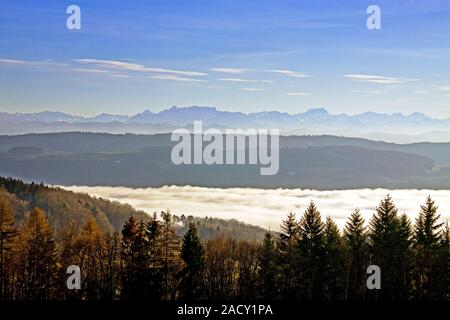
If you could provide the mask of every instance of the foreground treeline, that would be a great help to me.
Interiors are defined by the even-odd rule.
[[[428,196],[413,226],[405,215],[399,215],[391,198],[387,195],[380,203],[367,226],[359,211],[355,209],[341,232],[330,217],[323,221],[313,201],[298,220],[292,212],[282,223],[279,233],[267,233],[264,241],[248,241],[219,237],[202,241],[198,235],[198,224],[186,217],[188,227],[184,237],[176,236],[174,217],[168,212],[162,212],[158,218],[155,214],[148,222],[131,217],[126,221],[120,234],[103,231],[92,218],[81,228],[71,223],[54,233],[43,210],[36,208],[27,213],[24,221],[18,225],[8,202],[0,198],[0,271],[1,299],[13,300],[64,299],[167,299],[349,299],[448,299],[450,274],[449,265],[449,229],[439,219],[435,202]],[[369,290],[366,285],[368,265],[378,265],[381,270],[381,290]],[[78,265],[81,271],[81,289],[69,290],[66,283],[69,276],[66,272],[69,265]]]

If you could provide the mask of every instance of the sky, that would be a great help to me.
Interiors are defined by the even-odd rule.
[[[223,110],[249,112],[274,110],[293,114],[322,106],[332,113],[356,114],[368,111],[387,113],[406,113],[421,112],[436,118],[450,118],[450,0],[355,1],[301,0],[192,0],[116,1],[110,0],[60,1],[0,0],[0,112],[33,112],[51,110],[86,116],[107,113],[132,115],[147,109],[156,112],[172,106],[213,106]],[[377,4],[381,11],[381,30],[369,30],[366,25],[368,5]],[[68,30],[66,8],[71,5],[78,5],[81,11],[81,30]]]

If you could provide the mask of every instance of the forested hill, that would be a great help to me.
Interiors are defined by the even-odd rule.
[[[395,144],[362,139],[328,136],[280,136],[279,169],[277,174],[270,176],[260,176],[260,165],[208,165],[204,163],[197,165],[175,165],[171,159],[171,152],[176,142],[171,140],[169,134],[151,135],[74,133],[36,134],[17,136],[0,136],[0,175],[14,177],[27,181],[42,181],[47,184],[68,186],[73,185],[98,186],[157,187],[168,185],[190,185],[210,187],[242,187],[275,188],[283,187],[325,190],[334,189],[387,188],[450,189],[450,143],[431,143]],[[217,152],[224,157],[226,150],[222,149]]]
[[[50,223],[57,232],[71,225],[83,227],[89,219],[94,219],[102,230],[108,232],[121,231],[126,220],[132,215],[137,220],[149,221],[149,217],[145,212],[136,210],[132,206],[99,198],[92,197],[87,194],[76,193],[59,188],[51,187],[35,183],[26,183],[20,180],[0,177],[0,200],[6,201],[12,208],[17,224],[25,220],[27,213],[35,207],[43,209],[46,213]],[[208,239],[220,234],[232,238],[246,240],[263,240],[265,230],[259,227],[245,224],[234,220],[226,220],[214,218],[195,218],[202,239]],[[177,234],[182,235],[186,230],[186,217],[173,217],[177,224]]]

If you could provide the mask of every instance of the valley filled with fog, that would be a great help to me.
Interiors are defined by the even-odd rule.
[[[150,214],[168,209],[176,215],[192,215],[198,217],[218,217],[224,219],[234,219],[273,230],[278,230],[279,225],[289,212],[294,211],[299,218],[311,200],[315,201],[324,219],[328,216],[333,217],[340,228],[344,226],[347,218],[355,208],[359,208],[367,224],[380,201],[385,195],[390,194],[396,204],[399,214],[405,213],[413,220],[418,214],[421,206],[429,194],[439,207],[438,211],[443,221],[450,219],[450,190],[417,190],[361,189],[322,191],[302,189],[270,189],[248,188],[215,188],[184,186],[167,186],[156,188],[145,188],[111,187],[99,186],[93,187],[79,186],[63,187],[74,192],[88,193],[93,196],[130,204],[137,209],[142,210]]]

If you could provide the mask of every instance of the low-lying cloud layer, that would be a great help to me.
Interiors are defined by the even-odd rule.
[[[135,189],[124,187],[95,187],[73,186],[64,188],[73,191],[87,193],[93,196],[100,197],[129,204],[136,208],[150,213],[168,209],[174,214],[180,215],[182,214],[202,217],[206,216],[227,219],[233,218],[248,223],[261,226],[273,230],[278,230],[281,222],[286,216],[288,212],[293,211],[299,218],[311,199],[315,201],[323,217],[331,216],[341,228],[345,225],[346,220],[355,208],[360,209],[367,223],[371,217],[380,201],[385,195],[390,194],[394,201],[400,213],[405,213],[413,220],[418,214],[421,206],[425,201],[427,196],[431,195],[439,207],[438,211],[441,215],[442,220],[450,220],[450,190],[403,190],[369,189],[325,191],[294,189],[217,188],[212,188],[185,186],[166,186],[158,188],[145,188]]]

